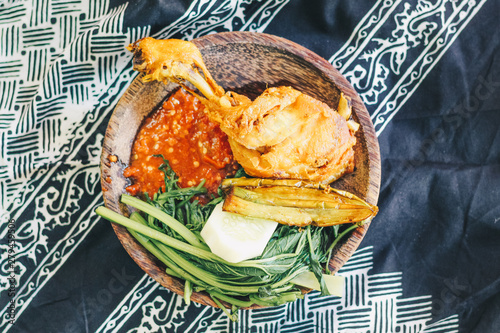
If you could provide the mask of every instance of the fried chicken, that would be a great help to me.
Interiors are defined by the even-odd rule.
[[[215,82],[205,66],[200,52],[193,43],[180,40],[157,40],[147,37],[130,45],[128,49],[134,53],[134,69],[145,73],[144,80],[174,81],[182,85],[188,80],[203,96],[196,94],[204,104],[208,118],[219,124],[222,131],[227,134],[235,158],[249,175],[262,178],[278,178],[310,180],[325,183],[329,183],[352,171],[354,167],[354,154],[353,147],[356,142],[354,133],[359,125],[350,120],[351,110],[349,99],[342,95],[337,112],[325,104],[291,87],[284,86],[268,88],[253,101],[245,96],[231,92],[227,92]]]

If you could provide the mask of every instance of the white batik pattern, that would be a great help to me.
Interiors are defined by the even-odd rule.
[[[7,231],[5,220],[16,219],[16,292],[15,303],[17,314],[21,315],[36,294],[64,263],[85,237],[98,220],[92,210],[101,203],[98,163],[103,135],[96,130],[112,109],[125,86],[132,78],[132,72],[123,70],[130,66],[130,56],[123,50],[127,43],[150,33],[148,27],[123,30],[123,16],[128,4],[110,9],[107,0],[87,2],[34,0],[5,3],[0,10],[0,37],[5,42],[0,50],[0,85],[2,90],[0,128],[1,154],[0,188],[1,212],[0,238],[4,238]],[[6,245],[2,244],[0,248],[1,263],[0,270],[2,277],[9,274]],[[9,330],[6,305],[0,311],[0,329]],[[2,290],[8,285],[3,278],[0,283]]]
[[[16,304],[19,317],[37,293],[65,262],[98,220],[92,210],[101,203],[98,164],[102,134],[96,131],[133,78],[130,63],[131,57],[122,50],[130,42],[150,34],[150,27],[139,27],[123,30],[123,16],[128,4],[110,9],[108,0],[95,0],[88,2],[58,0],[8,1],[0,10],[0,123],[0,217],[3,223],[12,217],[19,221],[17,251],[20,276]],[[413,5],[399,0],[379,0],[362,20],[345,46],[329,60],[351,80],[371,111],[378,135],[415,90],[485,1],[419,1]],[[243,331],[254,324],[264,328],[277,328],[278,323],[287,323],[280,331],[299,331],[302,324],[312,318],[301,316],[306,308],[313,311],[314,321],[321,332],[334,327],[341,331],[366,331],[366,324],[378,332],[406,325],[411,332],[456,332],[459,320],[454,316],[429,325],[429,296],[403,300],[398,273],[390,273],[383,277],[371,276],[363,269],[349,274],[346,266],[343,270],[352,288],[361,288],[352,301],[317,297],[313,293],[304,301],[279,308],[242,312],[240,324],[232,324],[232,329]],[[193,2],[183,16],[155,36],[163,38],[174,36],[189,39],[210,33],[231,30],[248,30],[262,32],[273,18],[289,2],[284,0],[254,1],[217,1],[199,0]],[[135,312],[147,310],[149,295],[156,296],[161,288],[145,277],[129,294],[102,325],[100,331],[118,331]],[[197,319],[198,325],[206,326],[210,318],[210,331],[224,331],[230,325],[219,310],[203,307]],[[378,278],[391,280],[394,286],[371,292],[363,288]],[[166,316],[160,312],[150,312],[152,316],[145,315],[137,331],[151,320],[160,323]],[[359,318],[368,318],[358,327],[352,326],[350,310],[359,306]],[[7,331],[9,327],[4,307],[0,312],[0,330]],[[386,322],[379,318],[394,313],[395,308],[397,312],[389,328],[380,326]],[[369,296],[382,302],[371,310],[363,302]],[[379,28],[393,24],[391,36],[380,36]],[[4,247],[2,252],[0,274],[5,277],[7,270]],[[175,299],[174,304],[181,304],[180,298],[166,291],[159,292]],[[0,238],[6,235],[6,225],[1,223]],[[343,307],[347,312],[338,313],[336,307]],[[409,53],[417,62],[408,63]],[[372,318],[381,325],[370,326]],[[406,324],[402,318],[416,318]],[[27,214],[26,206],[35,210]],[[0,288],[7,287],[3,279]],[[319,311],[326,305],[329,310]],[[280,314],[283,307],[287,315]]]
[[[3,93],[0,97],[0,137],[1,143],[0,162],[0,238],[5,238],[8,219],[17,220],[16,265],[17,291],[15,302],[17,317],[21,316],[39,290],[48,282],[99,220],[93,212],[96,207],[102,204],[99,185],[99,158],[103,135],[96,130],[110,112],[135,75],[131,68],[131,55],[123,49],[131,42],[150,34],[150,26],[123,29],[123,15],[129,4],[110,9],[108,0],[78,1],[35,0],[9,3],[0,8],[0,41],[6,42],[0,46],[0,87]],[[174,34],[179,38],[187,39],[211,32],[243,29],[257,31],[264,28],[288,1],[228,1],[194,1],[184,16],[159,33],[157,37],[166,38]],[[7,244],[2,244],[0,273],[3,278],[9,275]],[[0,310],[0,330],[9,330],[8,304]],[[1,278],[0,288],[5,289],[8,285],[6,279]],[[27,206],[35,210],[26,213]]]
[[[420,0],[414,3],[410,3],[399,0],[380,1],[356,28],[348,43],[330,58],[330,62],[340,70],[358,92],[370,111],[377,135],[381,133],[385,127],[411,96],[457,37],[487,0],[478,1]],[[392,27],[392,34],[380,36],[380,27]]]

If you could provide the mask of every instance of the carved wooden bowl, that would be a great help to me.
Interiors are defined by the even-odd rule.
[[[299,45],[279,37],[265,34],[245,32],[228,32],[205,36],[192,41],[199,47],[208,68],[218,83],[227,90],[245,94],[251,98],[255,98],[265,89],[272,86],[289,85],[324,102],[333,108],[337,107],[341,91],[352,99],[354,117],[361,125],[356,135],[355,158],[356,167],[354,172],[333,183],[334,187],[352,192],[372,204],[377,204],[380,184],[380,156],[378,143],[373,126],[368,113],[360,98],[348,81],[328,62],[314,53]],[[128,183],[122,173],[129,162],[134,139],[141,124],[146,117],[160,106],[162,102],[177,85],[155,82],[143,83],[141,79],[142,75],[138,75],[118,103],[112,115],[105,135],[101,160],[101,180],[105,205],[110,209],[128,216],[130,210],[120,202],[120,197]],[[178,294],[183,296],[183,281],[166,274],[164,265],[142,247],[123,227],[112,224],[121,243],[132,258],[141,268],[161,285]],[[344,265],[358,247],[369,227],[369,223],[357,228],[348,238],[337,244],[329,264],[331,271],[336,272]],[[199,292],[192,295],[191,299],[204,305],[217,306],[207,294]],[[118,162],[110,162],[109,155],[116,155]]]

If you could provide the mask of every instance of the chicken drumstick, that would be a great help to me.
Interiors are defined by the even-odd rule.
[[[197,88],[203,96],[197,95],[205,106],[205,111],[210,120],[217,122],[228,137],[235,158],[250,176],[264,178],[278,178],[310,180],[325,183],[329,183],[354,170],[354,154],[353,147],[356,142],[354,134],[358,125],[349,119],[351,115],[350,101],[342,94],[337,112],[325,104],[293,88],[284,86],[268,88],[253,101],[245,96],[231,92],[227,92],[215,82],[204,63],[200,52],[193,43],[180,40],[158,40],[148,37],[137,41],[127,48],[134,53],[134,69],[145,73],[144,81],[158,80],[165,82],[172,81],[183,85],[186,80]]]

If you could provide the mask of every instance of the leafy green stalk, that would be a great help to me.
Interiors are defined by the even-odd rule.
[[[187,280],[185,280],[184,287],[184,295],[183,297],[186,304],[187,305],[189,306],[190,304],[190,300],[192,293],[192,286],[191,281]]]
[[[152,206],[146,202],[134,197],[129,195],[123,194],[121,198],[122,203],[129,205],[144,212],[145,213],[156,218],[160,220],[171,228],[184,238],[188,243],[198,248],[208,250],[208,246],[200,242],[198,238],[187,228],[182,224],[169,215],[157,208]]]
[[[157,196],[156,201],[160,201],[165,200],[169,198],[174,198],[182,196],[186,196],[190,198],[192,198],[194,195],[205,194],[207,193],[207,189],[204,187],[205,181],[206,180],[202,180],[199,185],[195,187],[181,188],[167,192],[162,193]]]
[[[212,198],[209,202],[204,205],[200,205],[198,201],[201,195],[205,199],[210,199],[207,194],[207,190],[204,186],[206,180],[202,180],[196,187],[181,188],[178,184],[178,177],[170,166],[168,160],[164,159],[162,155],[155,155],[155,157],[159,157],[163,159],[163,164],[158,168],[164,173],[165,185],[165,190],[162,194],[160,190],[151,201],[146,194],[145,199],[152,205],[163,211],[186,226],[190,231],[200,231],[216,205],[222,200],[222,197]],[[162,224],[164,232],[174,237],[178,236],[167,226]]]
[[[328,260],[327,261],[325,265],[325,271],[327,274],[331,274],[331,272],[329,269],[329,257],[330,259],[333,251],[333,250],[338,243],[342,238],[353,230],[360,226],[365,222],[363,220],[363,223],[358,224],[354,224],[345,229],[345,230],[336,237],[329,247],[327,251],[326,250]]]
[[[312,271],[320,284],[321,294],[323,296],[329,295],[328,289],[324,280],[322,273],[322,269],[318,259],[316,255],[311,233],[311,228],[310,225],[307,229],[307,233],[309,248],[309,265],[310,271]]]
[[[116,223],[147,237],[158,241],[173,248],[191,255],[193,260],[197,260],[203,262],[209,267],[213,262],[219,268],[214,271],[224,271],[228,274],[235,274],[242,276],[262,276],[285,272],[293,262],[295,254],[283,254],[274,258],[248,260],[237,263],[229,263],[211,252],[198,248],[167,235],[146,225],[145,219],[143,224],[135,221],[102,206],[96,209],[96,213],[104,218]],[[237,270],[242,270],[239,274]]]
[[[210,287],[204,284],[203,281],[197,279],[178,266],[178,265],[154,244],[154,240],[144,236],[132,229],[127,229],[133,237],[137,239],[141,245],[143,245],[146,249],[167,266],[167,270],[173,273],[171,275],[196,284],[205,286]],[[146,226],[146,221],[137,212],[131,213],[131,219],[145,226]]]
[[[175,271],[172,269],[168,267],[165,269],[166,275],[167,273],[170,277],[171,276],[182,279],[181,275],[180,275]]]
[[[237,298],[228,296],[224,294],[214,291],[209,291],[209,294],[218,299],[226,302],[232,305],[239,307],[248,307],[252,306],[255,302],[242,300]]]
[[[110,221],[121,225],[127,228],[135,231],[149,238],[154,239],[177,249],[208,260],[214,260],[218,257],[211,252],[191,245],[169,236],[146,225],[136,222],[103,206],[97,208],[95,212],[102,217]]]
[[[220,309],[221,308],[224,313],[233,321],[237,321],[238,319],[237,313],[230,313],[228,309],[222,305],[222,303],[212,294],[210,294],[210,295],[212,299],[217,305]]]
[[[146,237],[138,233],[133,229],[128,229],[137,240],[158,258],[178,274],[179,276],[186,277],[186,272],[191,277],[186,280],[195,281],[202,281],[206,283],[210,286],[213,286],[222,290],[231,291],[238,293],[257,293],[261,291],[262,285],[249,288],[241,287],[229,284],[218,276],[206,272],[182,257],[173,250],[162,244]],[[275,289],[287,283],[295,277],[308,269],[304,267],[285,278],[281,278],[278,282],[271,284],[264,284],[263,286]],[[147,228],[145,224],[146,222],[136,211],[131,215],[131,219],[136,220],[138,225],[142,225]],[[182,269],[185,273],[179,272],[179,267],[184,267]],[[175,267],[172,267],[172,263],[175,263]],[[196,279],[192,278],[194,276],[198,277]]]
[[[303,294],[299,291],[291,291],[293,292],[288,292],[266,297],[259,297],[256,295],[250,295],[250,300],[256,304],[267,307],[268,306],[276,306],[295,301],[295,300],[303,298]]]
[[[237,320],[237,309],[241,307],[249,307],[255,304],[263,306],[275,306],[304,297],[293,281],[301,274],[311,271],[320,283],[323,294],[328,291],[322,280],[322,263],[326,262],[326,269],[328,273],[328,261],[335,244],[357,225],[347,229],[338,235],[339,226],[327,227],[317,227],[309,226],[304,229],[280,224],[260,257],[236,263],[229,263],[211,252],[200,235],[201,230],[216,204],[223,200],[223,197],[214,198],[205,205],[200,205],[198,199],[207,197],[204,180],[195,187],[183,188],[178,187],[178,177],[169,165],[166,159],[159,169],[165,173],[165,191],[158,191],[151,200],[147,195],[144,201],[123,194],[122,202],[142,211],[143,218],[139,212],[135,212],[128,218],[103,207],[96,208],[96,213],[111,221],[125,226],[134,237],[150,252],[166,265],[167,274],[184,280],[184,299],[188,305],[192,292],[203,290],[210,294],[215,303],[233,320]],[[331,193],[321,192],[328,187],[317,183],[288,180],[258,180],[247,178],[239,178],[235,180],[224,180],[225,186],[250,186],[253,192],[241,191],[240,195],[250,200],[277,200],[282,204],[288,205],[288,198],[292,192],[299,194],[295,199],[302,199],[304,207],[324,207],[316,202]],[[342,192],[329,197],[332,207],[338,204],[348,205],[357,200],[357,197],[345,197]],[[251,187],[260,185],[276,186],[269,192]],[[332,237],[336,239],[329,248],[327,244]],[[232,305],[230,309],[224,308],[222,302]],[[219,188],[219,196],[224,194]],[[297,187],[306,187],[306,191]],[[240,177],[246,174],[239,172]]]
[[[156,246],[172,260],[178,265],[180,266],[190,274],[210,285],[222,290],[238,293],[255,293],[259,291],[259,286],[242,286],[232,285],[225,283],[221,282],[221,278],[213,274],[205,271],[201,269],[191,262],[175,252],[175,251],[160,243],[157,243]]]

